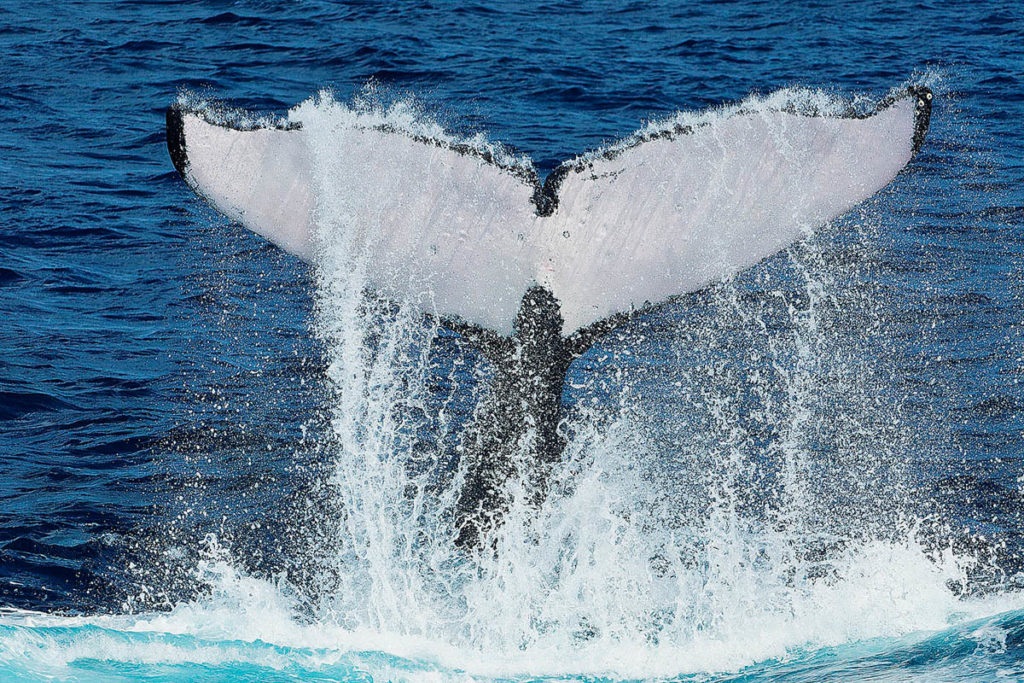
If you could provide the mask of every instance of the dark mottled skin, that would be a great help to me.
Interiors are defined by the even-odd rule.
[[[490,348],[487,353],[494,366],[494,377],[488,393],[477,409],[474,420],[462,436],[461,447],[466,476],[456,507],[457,544],[467,548],[475,546],[483,535],[498,524],[509,503],[506,483],[524,476],[533,488],[535,499],[539,502],[546,493],[546,482],[551,468],[560,461],[565,442],[557,429],[562,416],[561,394],[569,365],[585,348],[578,340],[561,336],[563,320],[558,302],[548,289],[536,286],[525,293],[514,324],[512,338]]]

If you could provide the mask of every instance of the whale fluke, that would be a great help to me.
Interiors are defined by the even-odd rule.
[[[210,122],[202,113],[174,105],[167,112],[168,147],[174,164],[188,184],[222,213],[306,261],[313,257],[317,199],[313,157],[343,160],[347,212],[362,230],[370,287],[387,297],[406,301],[429,289],[437,314],[508,336],[522,296],[533,283],[548,287],[561,304],[564,334],[704,286],[759,262],[868,198],[889,183],[920,148],[928,126],[932,94],[926,87],[914,87],[884,101],[868,116],[818,116],[775,110],[742,111],[701,124],[674,126],[632,136],[596,152],[563,162],[542,183],[531,167],[503,162],[492,154],[467,145],[413,136],[385,125],[363,125],[357,116],[333,127],[327,143],[306,136],[301,120],[286,127],[235,128]]]
[[[201,112],[174,105],[167,112],[167,144],[173,164],[191,188],[224,214],[306,261],[314,260],[318,235],[318,202],[326,191],[342,193],[345,224],[366,262],[367,286],[383,297],[414,302],[426,291],[441,322],[483,351],[495,367],[493,386],[460,439],[466,479],[457,501],[455,542],[473,548],[495,526],[509,502],[505,482],[524,473],[542,497],[548,472],[559,462],[564,444],[559,428],[562,389],[569,365],[599,337],[636,314],[749,267],[859,204],[891,182],[921,148],[929,123],[933,93],[918,85],[882,101],[870,115],[808,115],[786,110],[742,109],[698,123],[655,126],[607,147],[562,163],[542,182],[531,165],[508,160],[489,149],[413,134],[354,115],[331,122],[328,134],[312,135],[299,118],[284,126],[233,127],[213,122]],[[532,462],[517,452],[523,442],[532,440]],[[324,183],[324,164],[338,175]]]

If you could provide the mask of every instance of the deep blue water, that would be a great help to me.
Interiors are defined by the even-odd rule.
[[[890,518],[917,523],[917,537],[926,549],[950,547],[979,561],[950,593],[1006,599],[1006,611],[985,627],[995,640],[968,636],[974,623],[919,635],[772,657],[729,679],[811,680],[920,677],[924,680],[1023,676],[1021,603],[1012,602],[1024,568],[1024,160],[1024,11],[1018,3],[867,2],[613,3],[70,2],[53,5],[16,0],[0,5],[0,575],[0,607],[60,614],[152,613],[208,594],[193,570],[211,531],[232,548],[235,567],[258,578],[285,571],[323,589],[309,551],[308,507],[334,511],[318,484],[334,463],[317,430],[325,427],[327,343],[312,333],[315,284],[306,266],[215,215],[182,184],[165,152],[164,111],[185,90],[241,108],[279,114],[327,86],[344,102],[374,83],[373,96],[387,103],[412,97],[446,128],[506,142],[534,159],[542,174],[573,154],[628,134],[650,119],[799,85],[878,99],[900,83],[928,82],[937,97],[925,149],[887,195],[873,204],[866,232],[853,217],[820,246],[837,299],[871,303],[829,318],[829,331],[843,348],[828,367],[857,362],[874,369],[861,390],[823,410],[822,421],[842,429],[846,400],[858,403],[857,430],[869,451],[882,441],[896,446],[880,467],[857,470]],[[656,320],[642,339],[609,341],[603,351],[636,351],[626,362],[596,350],[579,363],[572,377],[586,388],[568,398],[610,412],[618,402],[617,369],[626,365],[637,379],[652,453],[715,427],[667,387],[714,355],[724,374],[750,371],[745,332],[712,323],[725,295],[711,293]],[[308,652],[286,665],[253,650],[251,669],[220,662],[147,665],[145,657],[94,666],[97,680],[148,675],[216,680],[247,676],[404,677],[421,665],[381,645],[385,665],[356,649],[322,669]],[[40,639],[39,663],[81,629],[111,629],[111,639],[155,639],[118,624],[29,626],[0,617],[0,675],[45,675],[12,655],[19,637]],[[825,430],[809,439],[825,471],[859,448]],[[782,256],[736,283],[741,301],[756,300],[768,273],[794,280]],[[739,382],[710,390],[756,404],[758,392]],[[754,444],[770,444],[779,434],[740,422]],[[459,416],[472,408],[472,397],[446,386]],[[295,619],[316,624],[318,612],[298,607]],[[287,661],[294,646],[261,645]],[[721,330],[719,343],[684,330]],[[771,303],[757,304],[774,330]],[[47,628],[72,630],[48,641]],[[460,352],[445,346],[439,364]]]

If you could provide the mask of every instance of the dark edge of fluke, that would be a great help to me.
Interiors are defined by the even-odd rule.
[[[933,96],[931,89],[925,86],[912,86],[908,88],[908,94],[917,98],[916,108],[915,125],[913,139],[912,151],[915,156],[922,147],[930,124]]]
[[[174,104],[167,109],[166,116],[166,141],[169,154],[175,168],[183,180],[187,182],[186,171],[188,163],[182,109],[180,105]]]
[[[458,144],[416,135],[411,136],[415,141],[448,149],[462,155],[475,156],[486,162],[512,174],[533,188],[532,201],[539,217],[551,216],[558,207],[558,194],[562,181],[571,172],[584,172],[590,165],[593,158],[613,159],[623,152],[653,139],[673,139],[680,135],[693,134],[694,126],[681,125],[651,134],[630,136],[587,158],[578,157],[562,162],[542,182],[536,171],[502,164],[487,150],[480,150],[465,144]],[[886,109],[905,97],[913,97],[917,100],[912,152],[915,156],[923,145],[930,122],[933,94],[926,85],[908,86],[900,95],[891,95],[881,100],[870,113],[863,114],[851,113],[836,118],[868,118]],[[177,103],[167,109],[167,145],[174,166],[186,181],[187,157],[183,127],[183,107]],[[252,130],[259,127],[241,127],[212,121],[200,111],[191,111],[211,124],[235,130]],[[293,123],[274,127],[281,130],[298,130],[302,125]],[[384,132],[399,133],[393,126],[384,125],[375,127]],[[814,113],[806,115],[819,116]]]

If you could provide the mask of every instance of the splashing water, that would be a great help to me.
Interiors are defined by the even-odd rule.
[[[643,323],[591,353],[610,357],[612,411],[584,407],[600,377],[587,381],[563,428],[572,436],[553,493],[536,508],[527,481],[513,483],[514,501],[504,524],[473,558],[453,546],[453,505],[462,477],[446,448],[462,426],[453,416],[458,393],[475,393],[487,380],[436,357],[437,330],[420,319],[430,300],[382,303],[365,296],[360,244],[373,238],[375,225],[352,225],[344,159],[316,157],[319,237],[315,327],[328,349],[332,396],[329,444],[335,455],[329,489],[336,508],[316,539],[324,582],[314,603],[317,621],[398,640],[420,640],[462,653],[449,665],[479,673],[662,676],[692,671],[733,669],[794,650],[944,627],[954,615],[973,611],[947,587],[965,584],[970,559],[920,545],[915,520],[901,503],[905,480],[900,455],[909,437],[899,432],[899,400],[885,390],[884,318],[870,292],[855,290],[866,278],[838,263],[828,244],[814,240],[754,272],[694,298],[696,320],[675,322],[674,365],[645,368],[634,343],[648,333]],[[433,138],[445,134],[406,100],[388,107],[364,101],[348,108],[324,94],[294,110],[313,148],[353,118]],[[746,110],[790,106],[836,113],[849,106],[823,92],[782,91],[737,105]],[[864,251],[887,206],[884,198],[861,210],[847,250]],[[441,366],[448,367],[448,391],[440,399],[430,384]],[[711,125],[732,109],[682,119]],[[457,142],[499,151],[480,137]],[[672,320],[646,323],[664,336]],[[660,409],[643,397],[661,391]]]
[[[504,523],[472,557],[454,547],[453,510],[463,475],[453,454],[474,397],[486,390],[487,369],[421,314],[432,310],[427,292],[417,301],[382,302],[366,291],[361,248],[378,226],[352,224],[344,160],[316,154],[335,128],[353,120],[488,149],[507,164],[528,165],[479,136],[466,140],[450,137],[408,100],[384,106],[369,95],[349,108],[324,93],[291,111],[314,151],[318,232],[314,330],[326,349],[329,404],[320,444],[333,463],[306,521],[305,582],[247,577],[212,537],[196,576],[210,594],[161,614],[80,618],[92,631],[72,642],[58,632],[69,621],[25,613],[4,625],[24,635],[3,640],[5,662],[36,661],[15,651],[45,648],[67,666],[93,651],[118,661],[207,664],[246,661],[272,670],[328,670],[338,676],[400,679],[577,675],[636,679],[735,670],[760,662],[869,639],[935,631],[1022,605],[1012,593],[972,599],[958,595],[975,560],[924,543],[906,496],[904,454],[914,437],[901,430],[901,401],[891,386],[884,307],[867,284],[871,232],[884,229],[893,203],[883,196],[846,219],[841,235],[818,237],[732,280],[690,297],[684,305],[614,333],[576,364],[564,426],[569,442],[549,496],[537,507],[527,481],[511,482],[514,496]],[[822,92],[791,90],[738,104],[745,110],[791,106],[836,113],[849,105]],[[712,124],[731,109],[651,124],[646,133],[678,121]],[[158,632],[159,648],[137,635]]]

